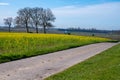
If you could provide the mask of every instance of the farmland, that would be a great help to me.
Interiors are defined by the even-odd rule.
[[[16,60],[29,57],[45,54],[46,54],[57,51],[71,48],[80,46],[94,43],[110,41],[109,39],[103,38],[94,37],[84,36],[65,35],[61,34],[62,35],[58,34],[37,34],[31,33],[33,34],[29,33],[2,33],[1,31],[0,36],[0,63]]]

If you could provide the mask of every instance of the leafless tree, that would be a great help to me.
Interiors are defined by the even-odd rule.
[[[50,9],[44,9],[42,13],[41,20],[41,25],[43,26],[44,32],[45,34],[46,32],[46,27],[52,27],[53,26],[51,22],[54,22],[56,18],[55,17]]]
[[[21,27],[25,26],[24,23],[24,22],[21,17],[17,16],[14,20],[14,23],[16,27]]]
[[[30,20],[30,9],[32,8],[27,7],[22,9],[21,9],[16,13],[18,13],[18,17],[16,19],[17,21],[15,22],[22,24],[20,25],[25,25],[27,33],[28,31],[29,33],[29,25],[28,27]]]
[[[11,28],[12,22],[13,21],[12,17],[9,17],[4,19],[4,24],[8,26],[9,28],[9,32],[11,32]]]
[[[15,21],[17,25],[21,25],[26,27],[26,31],[29,32],[29,26],[28,28],[29,25],[34,26],[35,26],[36,30],[36,33],[38,33],[38,28],[39,26],[43,26],[44,32],[45,34],[46,32],[46,28],[49,27],[53,27],[52,23],[50,22],[54,22],[56,18],[55,17],[50,9],[45,9],[37,7],[35,8],[27,8],[29,7],[21,9],[18,11],[18,15],[15,20]]]
[[[38,33],[38,26],[40,26],[42,13],[43,12],[43,8],[39,8],[37,7],[35,8],[31,8],[30,16],[34,25],[36,29],[36,33]]]

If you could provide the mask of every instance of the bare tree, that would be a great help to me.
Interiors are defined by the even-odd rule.
[[[14,20],[15,26],[20,27],[26,26],[24,24],[24,22],[21,17],[17,16]]]
[[[41,25],[43,26],[44,32],[45,34],[46,32],[46,27],[52,27],[53,26],[51,22],[54,22],[56,18],[55,17],[50,9],[44,9],[42,13],[41,20]]]
[[[53,27],[52,23],[50,22],[54,22],[55,18],[56,19],[51,10],[49,9],[45,9],[37,7],[35,8],[27,8],[29,7],[21,9],[18,11],[18,15],[15,20],[15,21],[17,25],[21,25],[26,27],[26,31],[29,32],[29,26],[28,28],[29,25],[32,26],[30,25],[35,26],[36,30],[36,33],[38,33],[38,28],[39,26],[43,26],[44,32],[45,34],[46,32],[46,28],[49,27]]]
[[[9,28],[9,32],[11,32],[11,28],[12,22],[13,21],[12,17],[9,17],[4,19],[4,24],[8,26]]]
[[[18,17],[16,19],[17,21],[15,22],[22,24],[20,25],[25,25],[27,33],[28,31],[29,33],[29,25],[28,27],[30,20],[30,9],[32,9],[27,7],[22,9],[21,9],[16,13],[18,13]]]
[[[38,26],[39,26],[41,22],[41,18],[43,10],[43,8],[41,8],[35,7],[37,8],[32,8],[30,14],[30,16],[34,25],[35,25],[36,31],[37,34],[38,32]]]

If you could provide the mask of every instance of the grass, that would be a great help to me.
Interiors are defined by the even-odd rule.
[[[51,76],[50,77],[45,79],[46,80],[120,80],[120,44],[118,45],[113,47],[108,50],[105,51],[100,54],[97,55],[83,62],[71,67],[68,69],[62,72],[55,75]]]
[[[29,57],[45,54],[46,54],[57,51],[66,49],[80,46],[94,43],[103,42],[109,41],[109,39],[103,38],[94,37],[82,36],[67,35],[53,34],[39,34],[23,33],[0,33],[0,63],[16,60]]]

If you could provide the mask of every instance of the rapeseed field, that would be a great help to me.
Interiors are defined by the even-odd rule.
[[[0,63],[16,60],[29,57],[45,54],[47,54],[53,52],[62,50],[71,48],[80,46],[94,43],[103,42],[109,41],[109,39],[103,38],[94,37],[84,36],[67,35],[61,34],[43,34],[27,33],[2,33],[1,31],[0,36]]]

